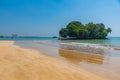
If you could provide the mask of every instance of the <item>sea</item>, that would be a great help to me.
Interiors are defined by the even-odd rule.
[[[108,39],[99,39],[85,40],[67,40],[64,42],[70,42],[81,43],[85,43],[98,44],[108,44],[114,46],[119,46],[120,48],[120,37],[108,37]],[[58,41],[59,42],[58,38],[46,37],[20,37],[16,38],[0,38],[0,40],[8,40],[21,41],[36,41],[34,40],[38,41],[49,40],[49,41],[53,40],[54,41]]]
[[[58,38],[48,37],[20,37],[16,38],[0,38],[0,40],[10,40],[15,41],[15,45],[16,45],[27,48],[36,49],[41,51],[40,48],[41,48],[40,46],[42,45],[54,47],[62,49],[71,50],[73,50],[81,52],[86,52],[91,53],[102,54],[102,52],[107,53],[109,52],[107,51],[119,51],[120,49],[120,37],[109,37],[106,39],[100,39],[84,40],[58,40]]]
[[[108,37],[108,39],[102,39],[84,40],[58,40],[58,38],[46,37],[26,37],[22,38],[23,37],[19,38],[0,38],[0,40],[12,40],[16,42],[14,44],[23,48],[32,49],[37,50],[44,55],[51,57],[58,58],[76,65],[77,66],[79,66],[84,69],[88,71],[103,77],[106,77],[110,79],[108,80],[120,80],[120,75],[119,77],[120,71],[120,63],[119,65],[120,59],[120,37]]]

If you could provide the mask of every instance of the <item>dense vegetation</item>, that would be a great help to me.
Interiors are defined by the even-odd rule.
[[[105,39],[109,32],[110,34],[112,32],[111,28],[106,29],[104,24],[102,23],[95,24],[93,23],[92,22],[85,25],[78,21],[73,21],[69,23],[66,27],[67,28],[62,28],[59,33],[59,35],[63,38],[69,38],[84,39]]]

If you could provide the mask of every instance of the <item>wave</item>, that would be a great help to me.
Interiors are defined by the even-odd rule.
[[[111,45],[112,44],[100,44],[86,43],[71,42],[61,42],[56,40],[52,41],[54,40],[49,41],[51,40],[47,40],[45,41],[34,41],[35,43],[40,44],[41,44],[49,46],[58,47],[64,49],[71,50],[75,50],[83,52],[86,52],[100,54],[107,53],[114,50],[120,50],[120,47],[116,47]]]
[[[113,46],[112,48],[112,45],[107,44],[109,45],[105,44],[96,44],[84,43],[80,43],[72,42],[70,43],[61,43],[60,46],[62,49],[75,50],[83,52],[87,52],[91,53],[102,54],[106,53],[115,49]],[[119,49],[119,48],[115,48],[117,49]]]

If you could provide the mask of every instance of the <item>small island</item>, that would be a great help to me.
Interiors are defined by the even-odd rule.
[[[60,39],[63,40],[69,40],[84,39],[106,39],[107,35],[112,32],[111,28],[107,28],[107,30],[105,26],[103,23],[99,23],[95,24],[96,23],[91,22],[87,24],[85,24],[85,25],[78,21],[73,21],[69,23],[65,28],[61,28],[60,32],[59,30]]]

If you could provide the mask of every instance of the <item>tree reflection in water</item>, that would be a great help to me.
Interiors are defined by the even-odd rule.
[[[75,63],[83,62],[83,61],[87,63],[89,63],[100,64],[100,65],[104,63],[104,55],[96,54],[90,53],[76,52],[78,51],[68,50],[60,49],[59,51],[59,55],[65,58],[70,61],[74,62]]]

